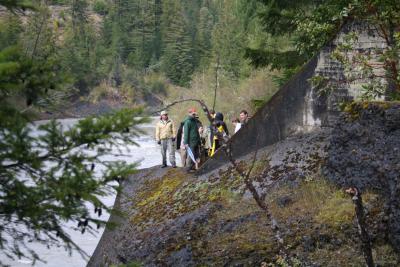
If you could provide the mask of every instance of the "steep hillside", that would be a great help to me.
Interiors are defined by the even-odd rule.
[[[373,248],[376,263],[380,266],[394,266],[400,264],[398,239],[399,211],[399,194],[393,191],[390,195],[385,189],[386,180],[399,186],[399,178],[390,175],[398,172],[399,153],[390,152],[400,148],[400,124],[397,119],[400,114],[400,104],[383,107],[377,104],[360,105],[344,118],[344,122],[331,129],[319,130],[293,136],[274,145],[261,149],[252,174],[254,184],[260,194],[265,194],[265,201],[281,232],[287,258],[280,250],[275,238],[275,232],[265,214],[258,206],[239,175],[228,163],[218,170],[198,177],[188,175],[179,169],[162,170],[157,167],[145,170],[125,181],[114,207],[124,215],[113,214],[111,221],[117,223],[116,229],[107,229],[88,266],[95,266],[136,262],[148,266],[262,266],[266,263],[275,266],[286,266],[285,260],[296,266],[364,266],[352,200],[344,191],[348,186],[358,185],[363,194],[367,225]],[[387,173],[387,178],[383,177],[379,159],[375,156],[365,157],[362,164],[358,159],[359,151],[368,151],[368,155],[380,155],[383,150],[387,151],[384,168],[392,171]],[[240,159],[242,168],[249,168],[252,154]],[[382,142],[377,136],[384,133],[389,142]],[[362,176],[364,166],[373,166]],[[354,177],[351,181],[348,176]]]

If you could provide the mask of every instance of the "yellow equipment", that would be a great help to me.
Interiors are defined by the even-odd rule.
[[[215,153],[218,148],[216,144],[219,139],[218,137],[219,135],[223,135],[224,131],[224,129],[222,125],[218,127],[217,128],[217,132],[218,133],[214,134],[213,139],[212,147],[210,151],[209,152],[209,156],[212,157]]]

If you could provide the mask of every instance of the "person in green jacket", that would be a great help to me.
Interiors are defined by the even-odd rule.
[[[201,142],[197,124],[196,117],[197,113],[195,109],[191,107],[188,111],[188,116],[185,120],[184,123],[184,131],[183,129],[184,134],[183,143],[186,148],[190,148],[196,160],[197,161],[199,157],[199,147]],[[188,172],[193,171],[194,167],[198,165],[192,160],[190,160],[190,164],[188,166]]]

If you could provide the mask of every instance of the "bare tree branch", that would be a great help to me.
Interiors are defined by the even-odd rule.
[[[161,111],[166,110],[177,104],[185,102],[196,102],[200,104],[207,117],[211,124],[213,120],[212,116],[211,118],[210,110],[203,100],[199,99],[189,98],[191,99],[184,99],[175,101],[165,106],[161,109],[158,110],[151,113],[151,115],[158,115]]]
[[[217,54],[217,61],[215,71],[215,83],[214,92],[213,105],[213,109],[215,109],[216,102],[216,98],[217,90],[219,86],[219,73],[220,61],[220,57],[218,52]]]
[[[226,143],[222,147],[229,161],[234,168],[237,173],[241,176],[244,182],[247,189],[249,190],[257,204],[264,212],[271,224],[271,229],[273,230],[279,249],[281,255],[288,261],[289,261],[283,239],[277,221],[271,213],[268,206],[264,200],[265,196],[260,195],[253,183],[253,180],[251,176],[251,173],[254,168],[256,162],[258,151],[258,144],[256,147],[251,164],[246,173],[243,169],[234,158],[232,154],[232,146],[231,142]],[[267,171],[264,169],[263,174]]]
[[[375,266],[372,253],[371,242],[367,229],[365,220],[365,216],[363,203],[361,193],[355,186],[346,190],[346,194],[347,193],[352,196],[352,200],[355,206],[355,211],[361,242],[361,247],[367,267],[373,267]]]
[[[258,147],[257,145],[255,152],[254,151],[252,162],[249,169],[248,170],[247,174],[245,175],[248,177],[250,177],[251,173],[254,168],[258,153]],[[259,136],[260,135],[257,135],[257,139],[255,140],[258,140]]]

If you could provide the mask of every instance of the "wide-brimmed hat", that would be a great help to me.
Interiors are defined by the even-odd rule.
[[[164,110],[165,111],[161,111],[160,115],[162,116],[163,115],[168,115],[168,112]]]

